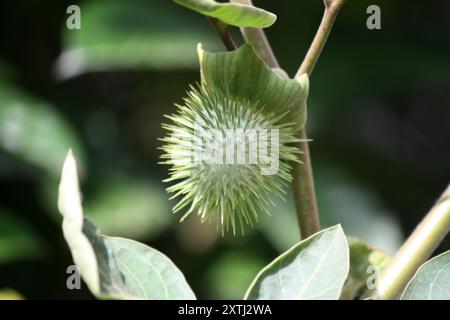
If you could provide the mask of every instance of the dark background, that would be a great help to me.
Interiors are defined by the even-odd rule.
[[[66,287],[66,268],[73,262],[60,230],[61,219],[56,209],[57,185],[63,159],[69,147],[73,148],[81,169],[85,212],[105,234],[126,236],[147,243],[168,255],[182,270],[199,298],[241,298],[256,272],[299,238],[291,201],[276,204],[272,217],[265,217],[259,226],[242,237],[220,236],[213,225],[200,225],[195,216],[180,225],[172,214],[162,181],[167,175],[167,167],[158,164],[163,115],[174,111],[174,103],[181,101],[189,84],[199,80],[195,45],[202,41],[209,50],[224,50],[204,17],[165,0],[129,1],[17,1],[1,1],[0,8],[0,288],[13,288],[27,298],[91,298],[87,289],[69,291]],[[348,1],[342,11],[311,79],[308,130],[323,227],[341,222],[346,233],[358,236],[393,254],[450,181],[450,3],[446,1]],[[277,14],[278,21],[266,31],[281,64],[291,76],[296,72],[322,16],[322,1],[255,1],[255,4]],[[68,30],[65,26],[67,6],[75,3],[81,7],[81,30]],[[368,30],[366,9],[371,3],[381,6],[382,30]],[[438,250],[449,249],[448,238]],[[239,34],[234,30],[233,34],[239,43]]]

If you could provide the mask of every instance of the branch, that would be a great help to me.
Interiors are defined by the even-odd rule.
[[[223,43],[227,50],[231,51],[236,49],[236,46],[233,41],[228,31],[228,25],[217,19],[216,18],[208,17],[208,19],[213,27],[214,28],[221,39]]]
[[[280,67],[278,62],[268,41],[264,31],[258,28],[241,28],[241,32],[246,42],[250,43],[260,58],[271,68],[278,68]],[[238,3],[250,6],[254,6],[253,5],[251,0],[230,0],[230,2]]]
[[[306,129],[302,128],[299,132],[300,141],[297,147],[304,152],[299,156],[301,163],[295,163],[294,165],[292,186],[293,190],[297,214],[300,225],[302,238],[306,238],[320,230],[320,223],[315,190],[313,173]],[[304,73],[311,74],[316,63],[328,38],[337,15],[345,0],[324,0],[325,8],[323,17],[312,43],[296,75],[297,78]]]
[[[428,259],[442,240],[450,230],[450,184],[447,188],[437,202],[410,236],[397,253],[388,267],[381,275],[377,287],[377,293],[374,298],[386,300],[394,299],[399,295],[420,266]]]
[[[322,20],[316,34],[304,59],[296,75],[297,78],[304,73],[311,74],[318,59],[327,40],[332,28],[336,18],[339,12],[345,1],[346,0],[324,0],[325,9]]]

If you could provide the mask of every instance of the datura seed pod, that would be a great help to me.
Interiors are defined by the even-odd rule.
[[[291,180],[290,170],[292,161],[299,161],[297,156],[300,151],[296,148],[299,113],[289,111],[289,97],[306,99],[307,89],[293,80],[286,80],[266,67],[256,56],[251,48],[247,46],[221,57],[223,63],[227,59],[246,58],[246,64],[254,72],[260,71],[260,77],[263,86],[270,84],[275,86],[274,96],[279,95],[285,103],[280,109],[271,101],[266,88],[260,100],[253,98],[262,84],[246,83],[246,73],[239,75],[232,69],[222,78],[220,84],[204,79],[210,74],[214,74],[215,62],[214,56],[207,56],[208,66],[202,65],[202,85],[191,87],[182,105],[177,105],[177,113],[167,116],[171,123],[162,125],[167,131],[163,147],[162,163],[170,165],[168,182],[174,183],[166,190],[179,200],[172,210],[175,212],[184,211],[181,221],[193,213],[199,215],[202,221],[216,221],[223,233],[231,230],[234,235],[239,228],[243,234],[246,225],[254,226],[261,211],[270,214],[271,194],[283,196],[285,184]],[[252,95],[241,94],[248,85],[253,86]],[[300,88],[302,96],[292,95],[296,85]],[[238,88],[228,84],[237,82],[241,84]],[[289,89],[291,96],[282,94]],[[226,76],[233,80],[228,82]],[[240,77],[238,82],[236,76]]]

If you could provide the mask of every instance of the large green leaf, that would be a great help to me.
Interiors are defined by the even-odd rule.
[[[198,51],[200,62],[202,83],[209,88],[215,90],[221,90],[230,95],[249,101],[258,101],[272,111],[282,113],[289,112],[288,116],[291,121],[297,123],[298,127],[303,127],[306,121],[306,101],[308,96],[309,86],[308,78],[306,74],[297,79],[287,79],[278,72],[273,70],[266,66],[262,60],[257,56],[250,44],[245,44],[236,50],[229,52],[212,53],[204,51],[199,44]]]
[[[450,250],[431,259],[421,266],[416,273],[405,289],[401,298],[403,300],[450,300]]]
[[[247,5],[238,3],[222,3],[212,0],[173,0],[177,3],[190,9],[198,12],[204,15],[214,17],[230,25],[241,27],[246,27],[263,28],[271,26],[276,20],[276,15],[262,9]]]
[[[59,169],[63,161],[68,148],[73,148],[82,156],[82,147],[79,139],[72,127],[57,111],[52,105],[30,96],[24,92],[8,85],[0,85],[0,148],[13,156],[37,167],[56,179],[60,173]]]
[[[245,299],[296,299],[300,300],[321,299],[331,300],[338,299],[349,271],[349,251],[347,241],[341,226],[337,225],[322,231],[300,242],[274,260],[259,273],[248,290]]]
[[[74,261],[79,268],[82,276],[92,293],[99,298],[128,299],[195,299],[194,295],[182,274],[169,258],[158,251],[138,242],[126,239],[101,235],[93,225],[84,219],[75,160],[70,151],[64,164],[59,190],[59,198],[58,203],[59,209],[63,216],[63,228],[64,236],[71,250]]]
[[[58,75],[62,78],[72,77],[85,72],[136,69],[164,70],[185,68],[194,69],[198,67],[195,49],[198,42],[202,41],[219,45],[218,41],[206,22],[197,19],[187,11],[166,1],[155,1],[135,0],[131,1],[115,0],[102,0],[84,3],[81,12],[81,30],[69,30],[64,27],[64,49],[57,62],[56,68]]]
[[[352,237],[347,237],[350,250],[350,271],[341,295],[341,299],[347,300],[368,296],[374,288],[369,289],[369,285],[374,283],[377,279],[377,276],[382,272],[389,262],[391,258],[382,251],[369,245],[360,239]]]

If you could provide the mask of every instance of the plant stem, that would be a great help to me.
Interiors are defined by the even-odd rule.
[[[264,31],[258,28],[241,28],[241,32],[243,36],[246,41],[251,44],[258,55],[270,68],[278,68],[280,67],[278,62],[268,41]],[[230,0],[230,2],[238,3],[250,6],[254,6],[251,0]]]
[[[306,131],[304,128],[299,131],[299,137],[301,141],[297,147],[303,152],[300,156],[301,164],[293,163],[293,179],[292,186],[297,216],[299,223],[302,239],[306,238],[320,230],[320,223],[317,205],[311,161]],[[322,51],[338,12],[345,0],[335,0],[333,1],[325,0],[325,13],[316,35],[306,56],[296,76],[306,73],[310,74]],[[251,28],[240,28],[244,37],[255,49],[258,54],[266,63],[270,68],[279,68],[279,64],[276,59],[270,46],[263,30]],[[234,2],[249,5],[253,5],[251,0],[230,0]]]
[[[377,287],[377,293],[374,298],[386,300],[398,297],[411,278],[412,278],[416,271],[431,255],[450,229],[450,184],[447,188],[437,202],[410,236],[397,253],[387,268],[381,275]]]
[[[311,74],[318,59],[327,40],[332,28],[336,18],[339,12],[345,1],[346,0],[324,0],[325,7],[323,17],[315,36],[301,65],[297,72],[296,77],[298,77],[304,73]]]
[[[236,49],[236,46],[233,41],[228,31],[228,25],[217,19],[216,18],[208,17],[208,19],[213,27],[214,28],[221,39],[223,43],[227,50],[231,51]]]
[[[299,220],[302,238],[306,238],[320,230],[320,223],[314,184],[314,180],[306,128],[299,129],[300,140],[298,147],[303,153],[299,156],[301,163],[295,163],[293,170],[293,179],[292,186],[294,194],[297,215]],[[296,75],[298,77],[305,73],[311,74],[316,63],[328,38],[337,15],[345,0],[331,0],[329,1],[324,1],[325,7],[323,17],[312,43]]]
[[[308,142],[307,138],[306,129],[304,128],[299,130],[298,136],[300,140],[296,147],[300,149],[302,152],[299,156],[300,163],[293,163],[293,174],[292,187],[296,211],[300,227],[301,238],[304,239],[320,231],[320,222],[313,176],[312,166]]]

